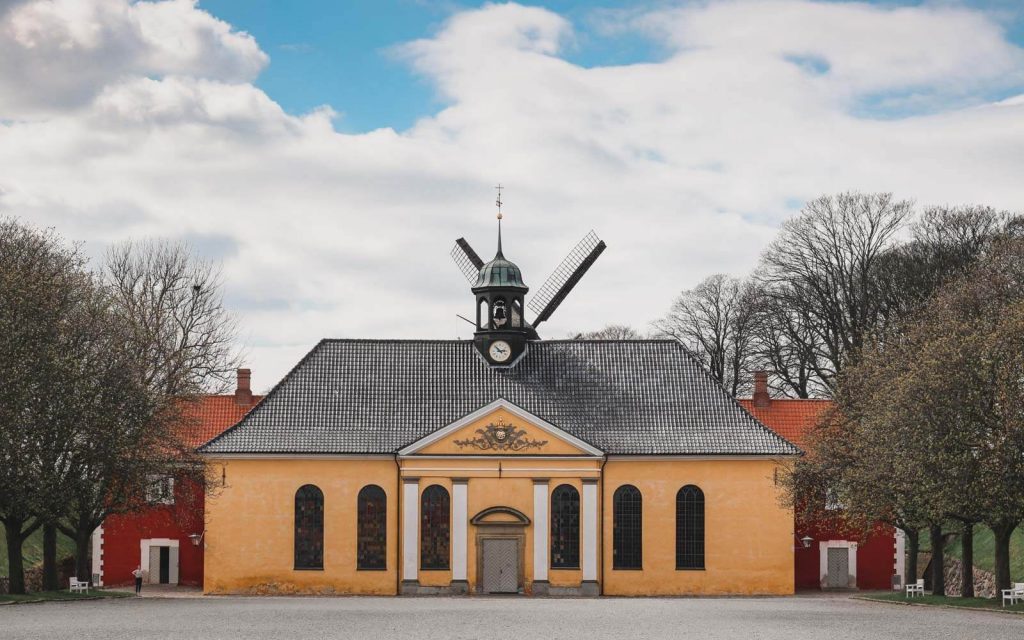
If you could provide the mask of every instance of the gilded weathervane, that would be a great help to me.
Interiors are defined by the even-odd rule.
[[[479,437],[463,440],[454,440],[455,444],[460,447],[470,447],[482,450],[499,450],[520,451],[532,448],[539,448],[545,445],[547,441],[532,440],[525,437],[526,431],[518,428],[513,425],[506,425],[500,417],[497,424],[490,424],[483,428],[475,430]]]

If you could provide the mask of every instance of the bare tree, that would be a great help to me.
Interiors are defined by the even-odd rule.
[[[784,224],[781,233],[764,254],[756,276],[763,294],[773,298],[776,303],[807,320],[807,335],[798,339],[806,341],[800,345],[816,377],[826,389],[832,390],[836,376],[849,361],[855,358],[863,343],[886,311],[885,301],[879,292],[875,273],[884,253],[892,248],[912,211],[912,202],[895,200],[891,194],[844,193],[834,196],[823,196],[808,203],[800,215]]]
[[[799,310],[786,307],[777,296],[764,295],[752,287],[751,301],[754,306],[752,354],[755,369],[768,371],[769,385],[773,392],[784,397],[808,398],[822,395],[824,391],[812,365],[817,351],[809,347],[815,343],[808,316]]]
[[[133,349],[144,355],[150,364],[146,376],[147,385],[166,396],[189,396],[203,391],[214,392],[227,388],[240,361],[236,348],[237,322],[223,307],[223,289],[220,271],[214,264],[195,258],[185,243],[158,240],[128,242],[115,246],[108,251],[104,267],[104,278],[113,295],[115,307],[134,329],[131,341]]]
[[[627,325],[620,325],[612,324],[595,331],[578,333],[573,336],[573,340],[636,340],[643,339],[644,335],[632,327]]]
[[[672,305],[666,316],[654,323],[655,330],[660,335],[676,339],[689,349],[708,369],[711,374],[733,396],[748,390],[747,372],[750,364],[755,326],[755,311],[751,288],[739,279],[721,274],[716,274],[699,283],[695,288],[682,292]]]

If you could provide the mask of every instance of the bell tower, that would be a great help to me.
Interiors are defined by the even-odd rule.
[[[476,299],[476,330],[474,334],[474,344],[487,361],[494,366],[507,366],[512,364],[525,352],[527,341],[536,338],[536,332],[525,322],[525,296],[529,289],[523,281],[519,267],[504,257],[502,247],[501,224],[502,217],[500,189],[499,185],[498,205],[498,245],[495,257],[480,268],[478,276],[471,289]]]

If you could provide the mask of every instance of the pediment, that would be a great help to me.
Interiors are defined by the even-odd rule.
[[[510,507],[500,506],[495,506],[483,510],[471,518],[470,523],[477,526],[507,526],[511,525],[526,526],[530,525],[530,518],[518,510]]]
[[[427,436],[401,450],[399,455],[496,455],[505,456],[528,455],[555,456],[600,456],[603,452],[536,416],[505,400],[498,400],[449,425],[444,426]]]

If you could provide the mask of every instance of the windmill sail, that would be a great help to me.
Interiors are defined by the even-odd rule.
[[[484,263],[481,259],[464,238],[458,238],[450,253],[451,257],[467,279],[470,284],[474,284]]]
[[[535,327],[549,318],[605,249],[607,245],[591,230],[570,252],[539,289],[528,304],[528,308],[538,315],[532,324]]]

